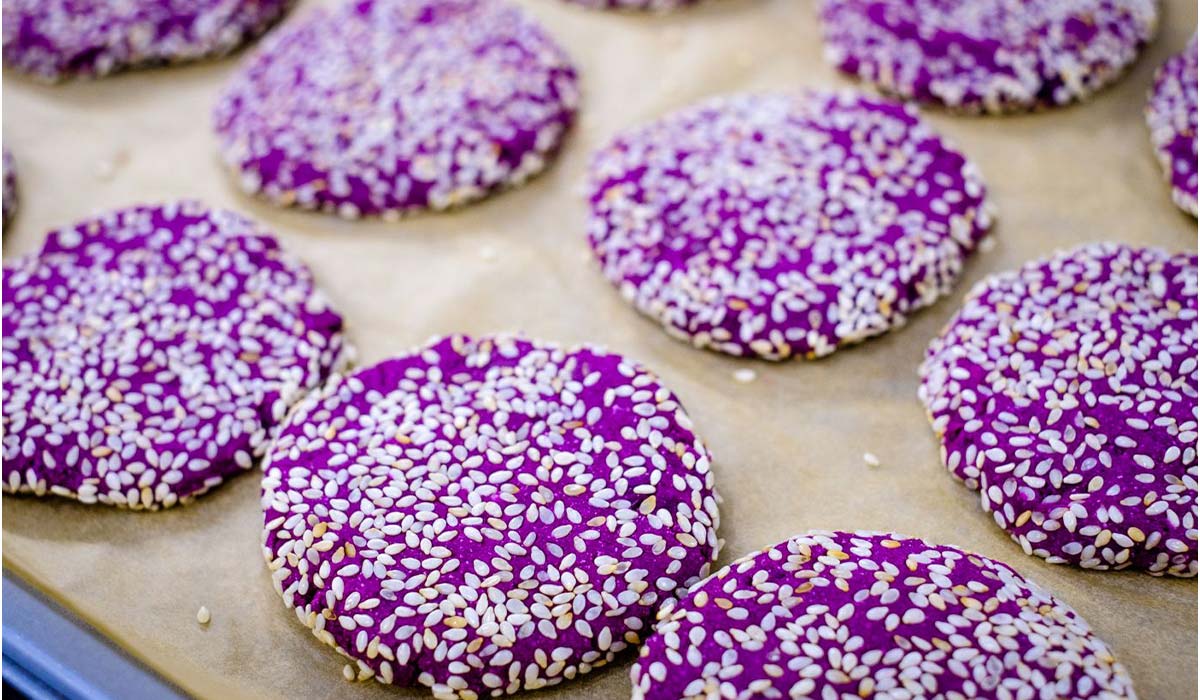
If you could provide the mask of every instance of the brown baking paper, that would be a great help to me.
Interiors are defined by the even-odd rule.
[[[695,350],[669,337],[623,302],[589,257],[584,236],[586,209],[580,190],[589,153],[615,132],[705,96],[728,91],[850,85],[823,61],[813,0],[714,0],[663,16],[590,11],[559,0],[522,2],[565,46],[579,66],[584,98],[578,123],[552,169],[526,186],[450,214],[418,215],[398,223],[351,221],[280,209],[241,195],[218,159],[209,116],[217,93],[239,58],[186,67],[132,72],[98,81],[44,87],[7,72],[3,131],[20,173],[20,209],[4,238],[5,257],[36,249],[47,230],[105,208],[192,196],[257,217],[308,263],[345,318],[363,363],[372,363],[444,333],[520,330],[545,339],[598,342],[650,365],[680,397],[714,453],[722,507],[723,563],[807,529],[886,529],[957,545],[1009,563],[1077,609],[1125,662],[1143,699],[1197,696],[1197,582],[1078,570],[1027,557],[981,510],[976,496],[948,476],[916,394],[921,354],[975,281],[1058,248],[1103,239],[1195,250],[1197,223],[1174,208],[1150,146],[1141,111],[1157,65],[1184,47],[1196,24],[1196,6],[1188,0],[1166,2],[1160,35],[1123,80],[1085,104],[1035,115],[998,118],[957,117],[928,109],[928,118],[979,164],[999,211],[992,250],[975,255],[956,291],[894,332],[816,362],[764,363]],[[190,505],[159,513],[133,513],[63,501],[3,497],[3,563],[96,626],[164,676],[198,697],[428,697],[428,691],[343,681],[342,658],[313,638],[275,594],[260,552],[259,478],[249,472]],[[629,653],[609,667],[536,695],[540,698],[624,698],[629,696]],[[756,381],[737,383],[732,373],[752,367]],[[195,621],[201,604],[213,611],[207,628]],[[864,463],[865,451],[879,456],[877,468]]]

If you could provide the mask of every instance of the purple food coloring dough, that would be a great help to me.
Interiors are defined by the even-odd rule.
[[[1198,214],[1197,195],[1197,137],[1198,123],[1197,100],[1198,91],[1197,38],[1194,34],[1186,49],[1163,64],[1158,71],[1146,110],[1146,118],[1155,152],[1172,189],[1172,198],[1178,206],[1194,216]]]
[[[98,77],[128,67],[152,64],[175,63],[226,54],[265,31],[286,12],[292,0],[5,0],[3,7],[3,51],[5,63],[45,82],[71,77]]]
[[[587,235],[604,273],[625,298],[675,336],[697,346],[735,355],[767,358],[818,357],[903,324],[909,314],[951,290],[966,259],[992,223],[983,184],[975,167],[920,120],[913,108],[848,92],[809,91],[792,94],[746,94],[713,98],[621,134],[593,157],[588,188],[591,212]]]
[[[4,491],[69,497],[84,502],[151,510],[183,503],[253,465],[291,405],[325,378],[342,356],[341,317],[329,309],[304,266],[284,253],[270,235],[240,215],[189,202],[116,210],[49,233],[41,250],[13,261],[3,270],[3,487]]]
[[[1109,700],[1135,697],[1128,673],[1076,612],[1002,563],[952,547],[883,533],[811,532],[746,556],[693,586],[684,596],[666,603],[631,672],[635,700],[664,700],[766,697],[819,698],[1102,698]]]
[[[278,593],[316,637],[355,661],[348,675],[404,686],[423,684],[439,698],[493,697],[557,684],[610,662],[620,650],[640,642],[657,607],[706,573],[717,552],[718,511],[709,456],[679,402],[649,369],[589,345],[571,349],[514,336],[449,337],[329,383],[300,403],[268,455],[264,479],[265,553]]]
[[[351,218],[372,214],[392,218],[416,209],[443,209],[479,199],[498,188],[519,184],[543,169],[557,150],[573,118],[579,97],[575,71],[566,55],[534,20],[506,0],[359,0],[313,10],[265,39],[225,88],[214,113],[221,152],[247,192],[259,194],[278,205],[320,210]]]
[[[1029,554],[1090,569],[1141,569],[1156,575],[1195,576],[1197,572],[1197,255],[1112,244],[1089,244],[981,281],[926,353],[920,394],[942,446],[942,459],[952,473],[980,495],[982,506]]]
[[[903,98],[938,103],[963,112],[1009,112],[1065,104],[1084,99],[1121,75],[1158,30],[1157,0],[822,0],[820,11],[828,61],[844,71]]]

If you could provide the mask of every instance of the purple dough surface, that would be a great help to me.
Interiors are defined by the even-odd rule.
[[[1197,192],[1197,142],[1198,120],[1197,105],[1198,99],[1197,38],[1194,34],[1186,49],[1170,59],[1159,69],[1146,109],[1146,117],[1155,151],[1165,174],[1172,187],[1172,198],[1178,206],[1194,216],[1198,215]]]
[[[505,0],[365,0],[341,3],[333,9],[318,8],[267,38],[225,88],[214,113],[222,154],[247,192],[260,194],[276,204],[335,212],[347,218],[378,214],[391,218],[413,209],[441,209],[475,200],[500,187],[519,184],[544,168],[558,148],[574,116],[578,95],[576,74],[566,55],[536,22]]]
[[[709,455],[674,396],[644,367],[589,345],[572,349],[513,336],[449,337],[331,383],[299,404],[269,455],[264,484],[265,552],[278,592],[317,637],[356,661],[359,678],[373,676],[386,684],[431,686],[437,698],[488,697],[552,685],[605,664],[630,643],[636,645],[658,606],[706,572],[717,551],[718,512]]]
[[[123,68],[148,64],[173,63],[226,54],[266,30],[286,12],[292,0],[87,0],[5,0],[3,7],[3,50],[5,63],[42,80],[53,81],[72,76],[99,77]]]
[[[853,93],[812,91],[792,94],[747,94],[713,98],[622,134],[593,157],[588,186],[590,203],[589,240],[607,278],[643,313],[659,321],[670,334],[698,346],[739,356],[752,355],[775,360],[796,356],[817,357],[901,325],[910,312],[927,305],[953,287],[965,259],[992,223],[982,181],[974,166],[930,129],[910,107]]]
[[[15,163],[10,151],[5,147],[2,152],[3,183],[2,198],[2,217],[5,224],[15,214],[17,207],[17,189]]]
[[[955,476],[980,493],[983,508],[1030,554],[1091,569],[1141,569],[1157,575],[1195,576],[1197,572],[1197,256],[1112,244],[1090,244],[985,280],[977,285],[939,338],[932,342],[921,370],[921,395],[942,445],[943,460]]]
[[[3,268],[3,487],[5,491],[71,497],[80,501],[152,510],[185,502],[251,466],[290,407],[305,392],[323,381],[341,352],[341,317],[327,308],[307,269],[284,253],[270,235],[237,214],[186,202],[116,210],[49,233],[42,249]]]
[[[1077,613],[1003,563],[955,548],[884,533],[812,532],[745,556],[661,607],[654,633],[646,642],[632,671],[635,700],[679,700],[683,698],[803,697],[808,698],[1106,698],[1135,698],[1129,674]]]
[[[1060,105],[1084,99],[1118,77],[1132,63],[1157,30],[1158,10],[1156,0],[822,0],[820,12],[828,60],[840,69],[905,98],[941,103],[957,111],[997,113]]]

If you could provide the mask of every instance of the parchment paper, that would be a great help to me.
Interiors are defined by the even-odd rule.
[[[421,343],[434,333],[518,330],[549,339],[599,342],[655,368],[681,398],[714,453],[722,507],[723,563],[807,529],[886,529],[961,546],[1007,562],[1076,608],[1127,664],[1141,698],[1189,698],[1197,695],[1197,582],[1071,569],[1028,557],[980,509],[976,496],[947,475],[917,396],[917,367],[928,342],[949,318],[973,282],[1056,248],[1110,238],[1183,250],[1196,247],[1196,222],[1175,210],[1152,153],[1141,113],[1154,70],[1168,55],[1182,49],[1197,23],[1191,0],[1167,2],[1159,37],[1122,81],[1084,105],[1029,116],[969,119],[927,110],[929,119],[980,164],[999,210],[994,249],[975,256],[955,294],[915,316],[906,328],[820,361],[779,364],[730,359],[675,342],[621,300],[587,254],[580,187],[589,152],[618,130],[710,94],[739,90],[851,84],[823,62],[813,0],[713,0],[663,17],[590,11],[558,0],[525,0],[525,4],[576,58],[585,95],[580,120],[557,163],[533,183],[454,213],[416,216],[398,223],[341,221],[328,216],[281,210],[241,195],[219,162],[210,125],[211,104],[239,57],[199,65],[129,73],[96,82],[43,87],[6,72],[3,129],[20,171],[21,209],[4,237],[5,257],[36,248],[48,228],[69,223],[100,209],[187,196],[240,210],[265,222],[308,263],[346,318],[362,362],[370,363]],[[313,639],[276,596],[260,554],[259,481],[248,472],[188,507],[147,514],[4,496],[3,563],[78,613],[182,688],[205,697],[429,697],[427,692],[343,681],[342,658]],[[536,695],[540,698],[625,698],[630,655],[610,667]],[[757,381],[738,384],[731,375],[742,366],[756,370]],[[213,611],[207,629],[194,620],[201,604]],[[878,468],[863,463],[867,450],[881,458]]]

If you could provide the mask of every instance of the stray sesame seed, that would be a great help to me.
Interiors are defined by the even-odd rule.
[[[739,368],[732,374],[735,380],[740,383],[750,383],[756,380],[757,374],[752,368]]]

